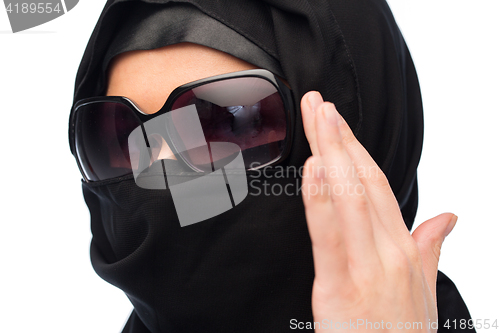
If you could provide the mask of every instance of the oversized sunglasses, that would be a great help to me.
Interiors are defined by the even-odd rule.
[[[295,117],[292,92],[280,79],[267,70],[255,69],[214,76],[182,85],[172,92],[161,109],[154,114],[145,114],[128,98],[115,96],[95,97],[84,99],[75,103],[71,114],[69,134],[71,147],[85,181],[99,181],[132,174],[139,168],[143,153],[140,145],[148,147],[148,163],[165,158],[176,159],[191,171],[200,172],[211,172],[214,167],[233,157],[238,153],[242,154],[245,170],[254,170],[278,163],[287,157],[291,147],[293,123]],[[217,152],[210,151],[210,143],[223,142],[231,144],[218,146]]]

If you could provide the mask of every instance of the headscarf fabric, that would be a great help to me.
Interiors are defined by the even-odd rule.
[[[423,141],[423,111],[418,80],[410,54],[386,2],[382,0],[341,1],[337,0],[222,0],[214,1],[108,0],[89,41],[77,74],[74,101],[105,93],[107,67],[113,57],[125,51],[152,49],[182,42],[191,42],[215,48],[273,72],[287,80],[293,92],[297,111],[291,153],[281,166],[299,168],[311,154],[305,135],[298,106],[302,95],[311,90],[318,90],[327,101],[333,102],[359,139],[387,176],[398,201],[405,222],[411,230],[418,203],[417,172]],[[83,193],[91,214],[92,239],[91,256],[93,267],[101,277],[124,291],[135,308],[123,332],[282,332],[290,330],[290,322],[312,322],[311,295],[314,272],[311,247],[300,190],[293,195],[267,195],[262,191],[256,195],[250,195],[237,207],[211,219],[185,228],[179,226],[169,190],[144,190],[135,185],[132,175],[120,178],[83,184]],[[437,287],[440,331],[447,319],[470,319],[468,310],[451,280],[439,271]],[[263,175],[253,175],[254,179],[281,186],[293,183],[300,189],[300,175],[296,173],[264,179]]]

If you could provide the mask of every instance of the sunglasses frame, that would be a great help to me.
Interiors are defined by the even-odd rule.
[[[294,101],[292,91],[276,76],[268,70],[260,69],[252,69],[213,76],[205,78],[188,83],[182,85],[173,90],[160,110],[151,114],[147,114],[141,111],[134,103],[131,99],[121,96],[102,96],[86,98],[78,101],[73,106],[70,118],[69,138],[71,151],[74,155],[83,178],[87,182],[94,182],[87,177],[81,164],[76,147],[76,142],[75,137],[77,112],[83,106],[95,103],[108,102],[119,103],[129,107],[142,126],[146,122],[154,118],[170,111],[177,98],[187,91],[206,84],[231,79],[251,77],[261,78],[271,83],[277,90],[281,97],[286,114],[287,128],[286,126],[285,148],[279,157],[267,163],[247,170],[256,170],[279,163],[286,159],[291,149],[293,134],[295,115]],[[191,168],[192,168],[187,161],[183,161]],[[169,137],[164,139],[170,141]],[[118,178],[123,176],[113,177]]]

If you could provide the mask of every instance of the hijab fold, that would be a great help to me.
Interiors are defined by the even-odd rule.
[[[320,91],[325,100],[333,102],[359,139],[387,176],[398,201],[405,222],[411,230],[418,203],[417,168],[422,148],[423,132],[422,102],[417,76],[410,54],[386,2],[381,0],[342,1],[338,0],[222,0],[214,1],[192,0],[108,0],[89,41],[76,77],[74,100],[104,94],[106,87],[106,70],[113,57],[127,51],[153,49],[182,42],[196,43],[217,49],[271,71],[287,80],[294,94],[296,114],[292,151],[283,166],[299,168],[311,154],[304,132],[299,110],[300,98],[310,90]],[[94,268],[101,277],[124,291],[135,307],[123,332],[282,332],[290,330],[290,320],[313,321],[310,301],[314,271],[311,248],[301,195],[266,195],[262,192],[248,196],[240,205],[225,213],[198,224],[183,228],[179,226],[169,190],[145,190],[136,186],[131,175],[108,181],[83,183],[84,196],[90,211],[92,232],[91,257]],[[441,329],[445,319],[467,319],[471,316],[453,283],[439,271],[438,280],[438,306]],[[281,178],[254,178],[283,186],[300,180],[296,174]]]

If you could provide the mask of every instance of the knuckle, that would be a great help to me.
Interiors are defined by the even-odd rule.
[[[347,123],[344,123],[341,125],[342,129],[342,139],[343,143],[347,146],[354,144],[356,144],[358,141],[351,131],[344,128],[346,126],[348,127]]]
[[[427,238],[425,242],[421,244],[422,251],[421,249],[421,251],[423,256],[429,257],[430,254],[437,262],[439,260],[441,252],[442,241],[444,241],[438,236],[436,235],[432,235]]]
[[[433,246],[432,244],[431,249],[432,253],[436,260],[439,260],[441,252],[441,243],[439,242],[433,242]]]
[[[323,244],[327,249],[331,251],[335,251],[335,253],[337,253],[343,248],[344,244],[342,239],[338,233],[333,232],[328,234],[323,237]]]
[[[409,260],[409,262],[419,267],[422,265],[422,260],[420,251],[416,243],[410,243],[407,247],[407,256]]]
[[[398,248],[394,250],[391,256],[390,261],[391,259],[390,266],[393,272],[394,271],[400,273],[404,273],[405,275],[410,272],[411,267],[409,258],[408,257],[403,251]]]
[[[337,140],[335,137],[330,137],[328,138],[327,139],[327,143],[326,147],[330,148],[324,152],[327,154],[331,152],[338,154],[344,150],[344,146],[342,142],[342,141]]]
[[[359,212],[364,212],[369,211],[369,204],[364,194],[348,193],[346,189],[344,195],[340,195],[342,198],[342,200],[338,200],[337,195],[332,195],[331,198],[334,204],[338,204],[340,209],[347,209]]]
[[[366,199],[363,195],[352,195],[353,208],[357,210],[358,211],[368,211],[369,209],[368,201]]]

